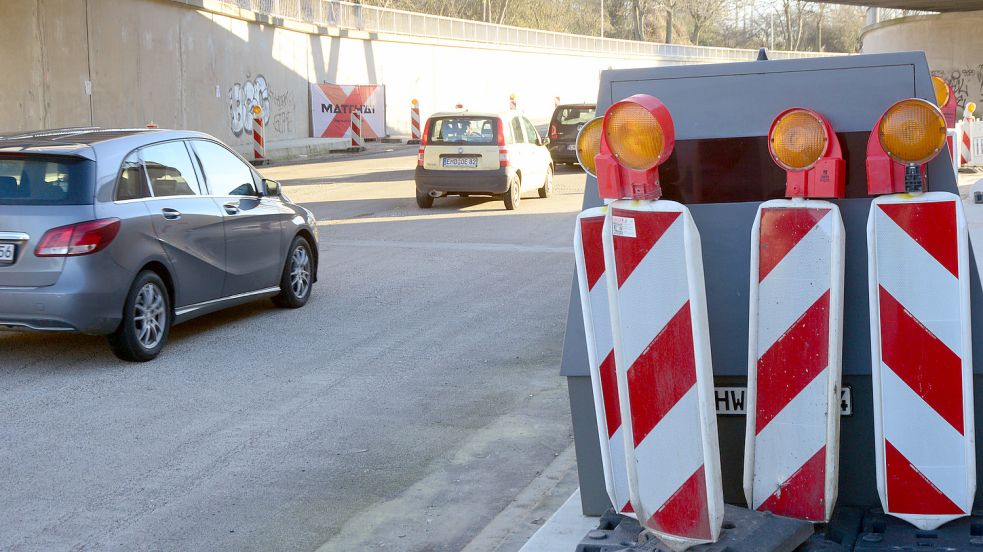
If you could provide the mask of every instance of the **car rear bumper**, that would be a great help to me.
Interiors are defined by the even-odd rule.
[[[548,148],[552,159],[556,162],[564,162],[571,163],[578,162],[577,156],[575,150],[569,150],[568,146],[575,144],[559,143],[555,144],[551,143]]]
[[[449,193],[504,194],[508,189],[508,183],[513,173],[510,168],[502,168],[495,170],[434,170],[417,167],[415,174],[416,190],[425,193],[435,191]]]
[[[131,283],[120,270],[91,272],[84,269],[90,259],[77,258],[67,260],[64,271],[54,285],[43,287],[0,287],[0,330],[63,331],[76,331],[88,334],[103,335],[113,332],[120,323],[124,302]]]

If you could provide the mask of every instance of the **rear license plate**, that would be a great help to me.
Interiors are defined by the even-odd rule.
[[[718,415],[726,415],[739,416],[746,415],[746,387],[715,387],[714,392],[715,395],[716,411]],[[841,415],[846,416],[852,416],[852,389],[848,387],[841,388]]]
[[[16,246],[13,244],[0,244],[0,264],[11,264],[14,262],[16,254]]]
[[[451,168],[478,168],[478,157],[444,157],[442,160],[442,167]]]

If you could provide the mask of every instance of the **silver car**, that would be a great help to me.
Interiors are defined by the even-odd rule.
[[[194,132],[149,129],[115,130],[84,128],[0,136],[0,329],[79,332],[106,336],[115,355],[129,361],[147,361],[159,355],[172,324],[266,296],[282,307],[301,308],[309,299],[318,269],[317,224],[311,212],[284,197],[277,182],[263,179],[244,159],[210,136]]]

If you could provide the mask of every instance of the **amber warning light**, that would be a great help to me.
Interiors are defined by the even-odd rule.
[[[890,107],[877,122],[869,138],[867,150],[867,170],[868,194],[873,195],[925,191],[925,165],[941,153],[946,145],[947,128],[944,116],[936,104],[916,98],[899,101]]]
[[[600,197],[607,199],[638,199],[655,200],[661,197],[658,168],[672,153],[675,140],[673,120],[666,106],[658,99],[650,95],[638,94],[613,104],[604,115],[600,137],[599,152],[594,160]]]
[[[768,148],[773,160],[786,171],[786,197],[841,198],[845,196],[845,179],[846,167],[839,141],[829,122],[820,113],[804,108],[792,108],[781,113],[773,122],[769,132]]]

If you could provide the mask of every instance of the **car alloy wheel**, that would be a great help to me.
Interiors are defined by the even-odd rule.
[[[156,348],[161,342],[164,336],[168,313],[163,291],[153,282],[148,282],[141,289],[134,304],[134,314],[133,321],[135,334],[141,346],[148,351]]]
[[[294,250],[291,257],[290,274],[290,284],[292,291],[297,298],[305,298],[310,289],[311,273],[311,258],[304,246],[298,245]]]

